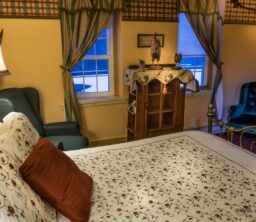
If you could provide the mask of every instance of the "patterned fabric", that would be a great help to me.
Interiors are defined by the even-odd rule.
[[[243,4],[245,6],[250,8],[255,9],[255,11],[251,11],[247,9],[245,9],[238,7],[235,8],[233,4],[230,0],[226,0],[225,6],[225,10],[224,23],[229,24],[256,24],[256,1],[254,0],[239,0],[239,3]]]
[[[139,0],[141,1],[133,0],[128,0],[126,4],[126,8],[124,13],[123,11],[122,20],[125,21],[156,21],[177,22],[178,20],[178,15],[177,11],[176,0]]]
[[[83,0],[76,1],[72,4],[71,0],[60,0],[60,9],[62,33],[63,62],[62,75],[64,90],[66,116],[68,121],[75,120],[81,124],[81,121],[77,96],[76,95],[72,76],[71,75],[71,69],[75,66],[91,47],[97,39],[101,31],[106,25],[111,14],[115,10],[122,9],[124,0],[95,0],[91,1]],[[93,9],[95,5],[97,10]]]
[[[0,148],[0,206],[0,221],[12,222],[16,221],[23,222],[35,222],[37,221],[52,222],[56,221],[56,211],[52,208],[39,197],[21,177],[18,171],[19,165],[15,159]]]
[[[33,147],[37,142],[39,138],[39,134],[25,115],[21,113],[12,112],[3,118],[5,131],[0,136],[0,147],[13,157],[15,160],[21,164],[31,152]]]
[[[130,91],[133,91],[137,89],[137,86],[136,81],[140,83],[141,85],[145,85],[149,83],[151,81],[155,79],[159,80],[161,83],[166,84],[175,79],[179,79],[181,82],[186,84],[186,88],[191,90],[196,91],[196,85],[192,72],[189,70],[174,70],[170,69],[158,70],[154,70],[140,71],[128,69],[125,74],[125,78],[124,81],[125,84],[130,86]]]
[[[256,218],[256,171],[252,171],[229,159],[194,139],[188,135],[177,134],[165,139],[159,139],[143,141],[137,141],[140,143],[130,143],[125,146],[118,145],[97,150],[76,155],[70,155],[80,168],[93,177],[94,185],[90,222],[118,222],[122,221],[143,222],[184,221],[236,221],[249,222]],[[231,147],[230,152],[237,153],[237,147]],[[222,141],[215,141],[216,145],[225,143]],[[240,159],[247,153],[240,152]],[[221,148],[225,150],[225,145]],[[253,157],[249,160],[253,161]]]
[[[6,0],[1,0],[0,3],[0,17],[28,17],[49,18],[57,18],[59,17],[58,6],[58,0]]]
[[[56,221],[56,211],[52,208],[39,197],[21,177],[18,169],[26,157],[30,154],[32,147],[38,139],[39,135],[28,120],[23,114],[11,112],[3,120],[4,122],[0,124],[0,191],[0,221],[7,221],[12,222],[17,221],[21,222],[36,221],[42,221],[47,222]]]
[[[64,153],[55,147],[51,142],[44,138],[40,138],[38,142],[29,156],[20,167],[19,170],[23,178],[33,189],[37,193],[53,207],[68,217],[71,221],[78,222],[87,222],[90,214],[90,203],[93,185],[93,180],[85,172],[81,171],[75,163]]]

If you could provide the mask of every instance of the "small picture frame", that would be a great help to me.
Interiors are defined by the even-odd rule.
[[[154,34],[138,34],[137,37],[137,45],[139,48],[142,47],[151,47],[152,37],[153,39]],[[164,34],[158,34],[156,35],[160,42],[160,47],[164,47]]]

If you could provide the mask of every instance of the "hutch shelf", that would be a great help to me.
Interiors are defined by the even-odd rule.
[[[128,120],[127,135],[128,141],[136,140],[140,139],[169,133],[178,132],[183,130],[184,120],[184,108],[185,88],[185,84],[181,83],[179,79],[175,79],[167,84],[166,85],[166,93],[163,93],[165,85],[156,79],[151,81],[147,85],[139,87],[136,91],[131,91],[129,94],[129,104],[136,104],[136,108],[131,106],[128,112]]]
[[[130,66],[125,75],[125,84],[130,86],[128,102],[129,104],[128,116],[127,137],[128,141],[136,140],[159,135],[182,131],[184,124],[184,114],[185,92],[186,88],[195,91],[196,91],[194,78],[192,72],[188,70],[177,69],[170,67],[163,66],[162,70],[152,70],[148,69],[140,70],[136,67]]]

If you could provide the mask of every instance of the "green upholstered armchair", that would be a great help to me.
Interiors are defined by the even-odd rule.
[[[45,137],[61,149],[68,150],[72,150],[76,149],[85,148],[89,146],[88,138],[80,134],[80,128],[76,121],[66,122],[60,122],[44,124],[41,117],[40,112],[40,105],[39,94],[36,89],[31,87],[26,88],[11,88],[0,90],[0,119],[4,119],[2,118],[11,111],[18,112],[25,114],[30,121],[37,130],[41,137]]]
[[[256,125],[256,82],[247,82],[249,83],[244,83],[241,88],[240,95],[239,104],[235,105],[233,105],[229,108],[228,123],[230,125],[236,128],[248,127],[249,126]],[[250,130],[249,133],[256,133],[256,131],[254,130]]]

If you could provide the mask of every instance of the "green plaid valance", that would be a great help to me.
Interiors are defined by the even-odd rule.
[[[45,18],[57,18],[59,17],[58,6],[58,0],[1,0],[0,3],[0,17],[26,17]]]
[[[256,12],[250,11],[246,9],[238,8],[240,7],[234,8],[234,7],[230,0],[226,0],[225,9],[224,23],[227,24],[256,24]],[[252,8],[256,10],[256,1],[254,0],[239,0],[240,3],[247,7]]]
[[[126,3],[125,11],[123,12],[122,19],[124,21],[157,21],[176,22],[178,21],[177,6],[177,1],[175,0],[127,0]]]

